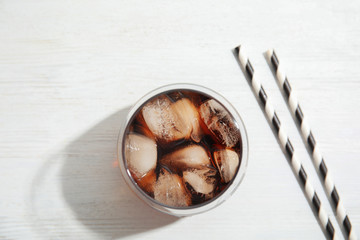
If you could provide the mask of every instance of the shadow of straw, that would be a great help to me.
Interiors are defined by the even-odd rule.
[[[97,234],[100,239],[119,238],[143,232],[169,224],[177,220],[179,218],[158,212],[145,204],[129,189],[122,177],[116,160],[117,142],[119,129],[128,112],[129,108],[125,108],[113,114],[92,128],[72,142],[60,153],[56,154],[61,156],[61,160],[55,162],[63,164],[58,176],[61,182],[61,187],[63,199],[53,199],[56,201],[65,201],[66,209],[70,208],[76,219],[72,219],[80,223]],[[49,160],[40,170],[36,176],[33,183],[35,189],[43,184],[51,170],[54,160]],[[70,227],[66,227],[61,229],[63,236],[72,236],[80,231]],[[34,199],[36,193],[32,193]],[[50,235],[48,231],[46,235]]]

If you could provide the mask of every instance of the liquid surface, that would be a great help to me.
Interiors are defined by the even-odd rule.
[[[125,132],[124,155],[127,167],[135,183],[147,194],[162,204],[172,207],[185,207],[200,204],[210,200],[222,193],[235,177],[241,164],[242,154],[241,136],[236,122],[227,109],[216,100],[202,93],[188,90],[174,90],[156,96],[150,99],[140,107],[129,123]]]

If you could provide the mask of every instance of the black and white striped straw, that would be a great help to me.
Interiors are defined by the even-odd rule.
[[[336,213],[337,219],[345,237],[352,240],[357,239],[355,232],[352,227],[352,225],[344,207],[343,203],[333,181],[328,168],[321,153],[308,123],[307,119],[304,114],[294,91],[290,84],[286,75],[274,50],[271,49],[266,52],[266,56],[269,64],[273,69],[280,87],[286,99],[291,112],[299,125],[301,134],[304,141],[310,150],[312,157],[313,163],[318,173],[318,175],[324,185],[325,191]]]
[[[243,46],[235,47],[235,52],[243,69],[250,79],[251,85],[256,95],[259,99],[265,110],[264,112],[266,116],[272,124],[272,126],[276,133],[283,151],[286,152],[290,162],[290,165],[304,190],[305,195],[315,212],[320,224],[330,239],[338,239],[332,223],[328,216],[328,215],[311,183],[303,165],[298,159],[296,153],[288,136],[284,128],[281,124],[280,120],[274,109],[270,99],[266,93],[261,83],[257,79],[253,68],[245,52]]]

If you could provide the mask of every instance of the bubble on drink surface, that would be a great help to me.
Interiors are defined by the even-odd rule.
[[[228,147],[234,147],[238,143],[240,139],[240,135],[239,130],[231,115],[220,103],[213,99],[210,99],[202,104],[200,107],[200,114],[201,118],[204,122],[208,129],[212,132],[213,136],[214,136],[220,140],[222,144],[226,145]]]
[[[163,168],[162,168],[159,175],[158,179],[154,187],[154,199],[166,205],[176,207],[185,207],[191,205],[191,195],[187,192],[182,179],[179,175],[170,173],[170,172]]]
[[[214,158],[221,175],[222,179],[227,183],[231,181],[235,175],[237,171],[239,164],[239,158],[238,154],[234,151],[229,149],[222,149],[224,150],[215,151],[214,154]]]
[[[212,168],[206,167],[205,167],[201,169],[190,169],[183,172],[183,176],[184,182],[188,183],[192,188],[195,192],[207,195],[211,194],[214,190],[215,189],[216,175],[216,170]]]
[[[164,156],[160,161],[160,163],[164,165],[169,167],[171,170],[175,171],[184,170],[188,168],[201,168],[205,166],[209,166],[211,164],[210,162],[210,158],[206,150],[202,147],[194,144],[177,150]]]
[[[125,156],[129,170],[138,178],[140,178],[147,174],[151,170],[155,169],[157,160],[157,146],[154,140],[145,136],[135,133],[131,133],[127,135],[125,143]]]

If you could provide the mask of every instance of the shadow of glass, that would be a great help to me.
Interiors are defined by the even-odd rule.
[[[137,233],[160,227],[173,222],[177,220],[178,218],[161,213],[151,208],[141,201],[135,195],[129,188],[122,177],[116,160],[117,142],[118,134],[122,122],[124,121],[129,109],[127,108],[119,111],[109,117],[81,136],[69,145],[65,151],[67,155],[62,171],[62,188],[65,199],[80,221],[87,227],[104,236],[113,237],[120,237]]]
[[[53,200],[58,202],[64,206],[66,210],[70,208],[73,213],[67,225],[72,221],[79,222],[87,228],[99,235],[99,239],[108,238],[119,238],[143,232],[169,224],[179,219],[179,218],[158,212],[145,204],[132,192],[126,184],[122,176],[118,166],[116,157],[118,133],[122,124],[128,112],[129,108],[125,108],[113,114],[73,141],[60,153],[54,154],[61,157],[59,159],[50,159],[40,170],[37,174],[33,182],[34,190],[32,191],[33,207],[33,212],[42,218],[49,218],[49,213],[39,214],[39,209],[43,209],[43,205],[39,203],[40,201],[37,192],[40,186],[46,185],[50,175],[54,179],[53,168],[57,165],[59,169],[58,173],[61,184],[60,193],[52,197]],[[65,235],[72,235],[71,231],[80,232],[68,226],[61,229]],[[60,229],[63,223],[57,225]],[[44,233],[44,226],[40,230]],[[63,195],[61,200],[61,190]]]

